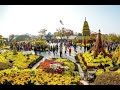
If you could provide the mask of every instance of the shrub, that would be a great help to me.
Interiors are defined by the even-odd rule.
[[[12,68],[12,64],[10,63],[4,63],[0,62],[0,70],[9,69],[7,68]]]
[[[120,74],[116,72],[105,72],[104,74],[97,76],[97,77],[94,82],[95,85],[120,85]]]

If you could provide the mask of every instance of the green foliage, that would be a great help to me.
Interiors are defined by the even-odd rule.
[[[25,34],[26,35],[19,35],[14,39],[17,41],[25,41],[26,39],[30,39],[31,37],[30,36]]]
[[[72,41],[74,43],[79,43],[80,38],[79,37],[75,37]]]
[[[89,26],[87,21],[85,20],[83,27],[83,28],[82,32],[83,36],[90,36],[90,31]]]
[[[71,71],[74,71],[75,70],[75,66],[73,62],[65,61],[64,64],[65,66],[69,67]]]
[[[119,38],[120,36],[117,35],[113,33],[112,33],[110,34],[109,35],[109,41],[112,42],[119,42]]]
[[[78,36],[82,36],[82,33],[78,33]]]
[[[52,34],[49,32],[45,37],[50,40],[52,38]]]
[[[35,44],[45,46],[47,46],[47,42],[46,44],[45,40],[37,40],[36,39]]]
[[[10,34],[12,35],[9,35],[9,41],[12,42],[14,38],[14,34]]]

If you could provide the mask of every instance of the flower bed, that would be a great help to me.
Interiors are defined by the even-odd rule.
[[[80,76],[77,74],[73,76],[72,75],[62,74],[57,74],[47,73],[42,69],[39,68],[35,70],[26,69],[22,70],[16,69],[11,69],[1,70],[0,73],[0,85],[77,85],[77,82],[80,81]]]
[[[46,59],[45,61],[41,62],[38,68],[42,68],[43,69],[47,72],[56,73],[61,73],[66,70],[69,70],[74,71],[75,69],[75,64],[72,62],[66,59],[53,59],[49,58],[51,59]]]
[[[112,67],[113,65],[112,64],[112,60],[108,57],[106,57],[104,58],[101,53],[99,54],[97,58],[94,59],[93,54],[94,53],[85,52],[87,53],[79,54],[78,55],[79,61],[84,64],[87,68],[93,68],[91,67],[96,68],[102,68],[101,65],[103,66],[107,66]]]
[[[5,52],[1,54],[0,55],[0,62],[3,63],[10,63],[15,67],[20,68],[18,69],[23,69],[27,68],[33,64],[30,63],[36,64],[32,62],[36,62],[37,60],[36,59],[40,57],[36,55],[23,55],[22,52],[18,52],[18,54],[17,55],[13,55],[13,52],[8,51],[6,52]]]
[[[80,53],[77,55],[78,61],[80,64],[82,69],[85,70],[92,69],[96,69],[96,74],[97,76],[103,74],[105,72],[109,72],[110,70],[109,71],[110,67],[113,67],[112,60],[111,58],[110,60],[110,58],[106,56],[104,59],[104,57],[101,52],[95,59],[93,56],[93,51],[92,53],[86,52],[87,53],[80,54]]]
[[[118,65],[120,64],[120,45],[118,45],[118,46],[114,52],[113,53],[113,59],[115,63],[113,64]]]

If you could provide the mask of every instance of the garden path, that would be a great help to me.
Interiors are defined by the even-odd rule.
[[[73,47],[70,49],[72,49],[71,56],[69,55],[68,50],[66,54],[64,53],[65,49],[64,45],[63,47],[63,52],[62,50],[63,54],[62,58],[66,58],[77,64],[79,73],[82,78],[84,78],[84,72],[82,70],[81,66],[77,63],[76,62],[75,58],[74,58],[76,54],[78,53],[82,53],[84,49],[82,48],[80,51],[80,47],[77,47],[76,51],[77,49],[77,53],[76,52],[75,52]],[[40,55],[44,56],[44,58],[36,64],[34,65],[32,69],[35,69],[39,66],[40,62],[44,61],[45,59],[52,58],[60,58],[59,52],[59,48],[58,50],[58,53],[54,55],[53,52],[47,53],[49,52],[42,52]],[[58,43],[58,45],[59,45],[59,44]]]

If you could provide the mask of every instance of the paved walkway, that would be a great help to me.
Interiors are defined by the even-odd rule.
[[[84,77],[84,73],[83,73],[82,69],[78,63],[76,63],[76,61],[74,57],[75,57],[76,53],[75,51],[74,53],[74,48],[73,47],[71,48],[72,52],[71,51],[71,56],[69,56],[68,50],[66,54],[64,53],[65,49],[64,45],[63,48],[63,54],[62,58],[66,58],[77,64],[79,71],[80,76],[83,78]],[[39,66],[40,62],[41,62],[48,58],[60,58],[59,50],[58,49],[58,53],[54,55],[53,52],[47,53],[49,52],[44,53],[46,52],[42,52],[40,55],[44,56],[44,58],[36,64],[34,65],[32,69],[35,69]],[[80,47],[77,47],[76,51],[77,49],[77,53],[79,53],[83,52],[83,47],[80,51]]]

